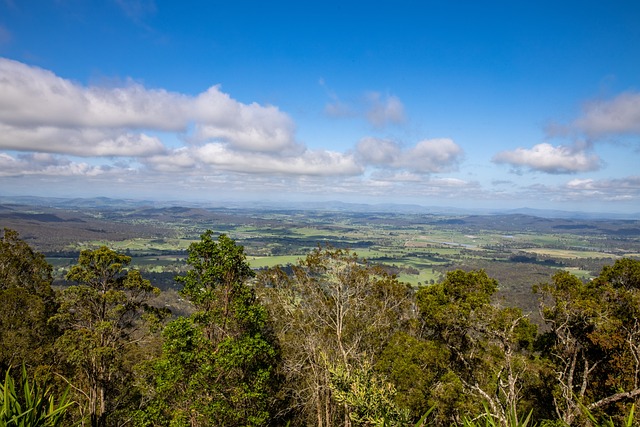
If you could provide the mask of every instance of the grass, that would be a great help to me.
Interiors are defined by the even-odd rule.
[[[560,258],[617,258],[619,257],[609,253],[590,251],[573,250],[563,249],[541,248],[535,248],[531,249],[523,249],[524,252],[532,253],[538,255],[545,255]]]
[[[297,264],[298,260],[306,255],[284,255],[282,256],[256,257],[247,257],[247,262],[248,260],[250,266],[255,269],[260,268],[273,267],[277,265]]]

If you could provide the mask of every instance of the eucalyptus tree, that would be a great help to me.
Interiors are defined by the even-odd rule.
[[[35,251],[24,241],[19,238],[19,234],[15,231],[5,228],[0,234],[0,371],[24,363],[30,366],[36,366],[50,363],[50,353],[56,331],[46,322],[55,310],[55,299],[52,287],[52,268],[43,255]]]
[[[161,313],[147,304],[150,297],[160,292],[147,280],[143,279],[139,271],[127,268],[132,258],[104,247],[95,250],[85,250],[81,252],[77,265],[73,266],[67,275],[67,279],[78,284],[66,288],[60,293],[58,313],[51,320],[64,331],[55,344],[59,355],[69,368],[70,382],[80,404],[83,425],[88,422],[94,427],[108,425],[108,417],[123,405],[123,399],[131,389],[131,370],[126,355],[134,352],[146,335],[144,329],[147,320],[151,320]]]
[[[551,282],[543,285],[538,290],[541,296],[541,312],[548,329],[545,335],[543,352],[547,357],[556,380],[553,384],[553,401],[557,418],[568,424],[584,422],[585,410],[595,414],[604,413],[615,417],[626,413],[624,406],[638,401],[640,394],[640,260],[620,259],[611,266],[605,266],[597,278],[587,283],[566,271],[555,274]]]
[[[524,411],[528,411],[532,407],[526,407],[527,388],[535,385],[537,368],[533,356],[533,344],[536,334],[536,328],[519,309],[503,308],[493,305],[491,299],[498,287],[498,282],[481,270],[468,272],[458,270],[448,272],[444,280],[438,284],[420,289],[416,296],[422,324],[422,338],[441,347],[443,353],[449,356],[447,368],[431,392],[440,422],[447,424],[453,421],[460,422],[465,414],[481,412],[481,403],[486,404],[491,415],[498,424],[506,427]]]
[[[369,265],[347,250],[318,248],[291,268],[290,275],[282,268],[267,269],[259,274],[257,285],[260,296],[271,314],[282,350],[286,393],[297,423],[327,427],[340,424],[349,425],[351,421],[348,402],[336,400],[332,387],[331,369],[336,369],[352,378],[359,366],[373,366],[392,335],[400,329],[406,328],[411,316],[411,289],[378,267]]]
[[[180,318],[168,324],[163,333],[164,339],[162,356],[154,363],[151,403],[139,416],[139,425],[199,426],[254,426],[265,425],[275,416],[273,412],[276,388],[275,379],[279,353],[269,328],[266,309],[260,305],[248,283],[254,275],[247,262],[243,248],[224,234],[214,240],[213,231],[206,231],[199,241],[190,245],[187,262],[190,268],[185,275],[176,278],[184,286],[180,294],[193,303],[196,311],[188,318]]]

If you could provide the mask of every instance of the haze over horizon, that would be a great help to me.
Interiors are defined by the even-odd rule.
[[[473,208],[533,208],[596,212],[640,212],[640,3],[636,1],[490,2],[287,2],[178,2],[155,0],[0,0],[0,195],[137,198],[163,200],[335,200],[360,203],[395,203]]]

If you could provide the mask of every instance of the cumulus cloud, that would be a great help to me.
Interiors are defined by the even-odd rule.
[[[49,71],[26,65],[16,61],[0,58],[0,123],[7,127],[22,128],[23,133],[31,131],[38,133],[40,128],[53,127],[63,129],[124,129],[128,131],[148,129],[156,131],[185,132],[192,123],[196,129],[196,139],[202,140],[213,139],[227,143],[239,149],[262,151],[276,151],[286,149],[297,149],[294,138],[295,127],[291,118],[274,107],[240,103],[221,91],[217,85],[194,97],[159,89],[148,89],[134,82],[129,82],[126,86],[113,88],[87,87],[57,76]],[[46,151],[48,146],[42,146],[41,150]],[[1,144],[0,148],[8,148]]]
[[[0,91],[3,95],[0,99],[0,122],[8,125],[29,127],[36,126],[79,127],[108,127],[137,129],[148,128],[171,131],[185,129],[187,97],[162,90],[148,90],[138,84],[131,82],[127,87],[117,88],[85,87],[71,81],[59,77],[47,70],[26,65],[16,61],[0,58]]]
[[[392,140],[364,138],[354,150],[341,152],[322,149],[312,149],[297,141],[295,124],[291,117],[274,106],[239,102],[215,85],[195,95],[148,88],[134,81],[127,81],[119,87],[88,86],[59,76],[50,71],[0,57],[0,177],[46,177],[39,182],[78,182],[78,177],[91,178],[92,190],[114,191],[121,182],[129,192],[133,186],[142,194],[148,189],[159,194],[170,190],[179,195],[186,191],[202,191],[215,187],[233,193],[246,190],[260,194],[266,191],[321,193],[329,188],[335,193],[376,195],[391,191],[398,194],[435,195],[464,194],[474,185],[453,178],[429,179],[426,174],[455,170],[463,155],[462,149],[450,139],[432,139],[420,141],[412,146],[403,146]],[[355,112],[379,128],[404,121],[404,107],[397,97],[371,93]],[[343,108],[336,96],[336,108]]]
[[[378,166],[391,166],[396,163],[401,154],[401,147],[395,141],[381,139],[370,137],[361,139],[356,148],[359,155],[365,163]]]
[[[294,139],[295,126],[291,118],[272,106],[264,106],[254,103],[248,105],[239,103],[226,94],[221,92],[218,86],[214,86],[197,97],[192,107],[192,116],[196,119],[197,127],[196,138],[203,140],[215,139],[224,141],[239,149],[258,151],[277,151],[293,149],[297,148]]]
[[[11,156],[5,153],[0,153],[0,177],[14,177],[36,175],[55,177],[81,176],[86,177],[93,177],[104,174],[109,172],[110,168],[103,166],[93,166],[83,162],[77,163],[61,157],[41,153],[27,154],[16,157]]]
[[[449,199],[458,199],[462,198],[466,199],[479,198],[483,197],[479,183],[450,177],[436,178],[427,178],[423,175],[404,171],[379,171],[373,174],[368,182],[361,184],[363,191],[368,191],[372,194],[395,194],[416,197],[433,197]]]
[[[352,155],[322,150],[306,150],[297,156],[273,156],[268,153],[254,152],[240,152],[230,149],[226,145],[218,143],[209,143],[202,146],[178,149],[171,152],[166,155],[154,156],[146,160],[149,166],[156,171],[166,171],[182,169],[196,170],[200,172],[214,170],[219,170],[257,174],[279,174],[321,176],[344,176],[361,174],[363,170]]]
[[[401,164],[410,169],[418,171],[439,172],[443,172],[455,170],[459,161],[461,160],[463,153],[462,148],[450,139],[444,138],[439,139],[432,139],[420,141],[417,145],[406,152],[401,158]]]
[[[373,138],[365,138],[359,142],[356,149],[359,158],[366,164],[384,168],[403,169],[419,173],[431,173],[451,171],[456,169],[463,156],[463,149],[453,141],[447,138],[422,140],[412,147],[403,150],[398,143],[389,140]]]
[[[640,199],[640,176],[630,176],[614,179],[573,179],[561,185],[556,186],[536,185],[529,188],[532,197],[545,197],[549,200],[565,202],[569,201],[574,202],[584,202],[591,203],[595,200],[602,202],[633,202],[637,203]]]
[[[162,153],[165,149],[161,141],[157,138],[141,133],[121,132],[90,128],[60,128],[49,126],[43,126],[31,128],[6,126],[0,123],[0,147],[12,150],[66,154],[85,157],[141,157]]]
[[[566,185],[566,187],[573,190],[596,191],[606,193],[621,191],[629,191],[629,190],[640,193],[640,176],[632,176],[619,179],[600,180],[588,179],[576,179],[569,181]]]
[[[593,154],[588,154],[587,149],[588,147],[583,144],[577,144],[574,146],[554,146],[548,143],[542,143],[534,146],[530,149],[522,148],[518,148],[512,151],[504,151],[495,155],[492,160],[495,163],[504,163],[509,164],[517,168],[527,168],[534,171],[538,171],[553,174],[568,174],[598,170],[601,165],[601,161],[599,157]]]
[[[384,96],[376,92],[369,92],[367,96],[368,109],[366,115],[369,122],[376,127],[380,128],[388,125],[389,124],[402,124],[405,120],[404,106],[398,97],[392,95]]]
[[[640,93],[636,92],[628,92],[621,94],[610,100],[602,100],[589,102],[585,105],[583,115],[574,122],[574,126],[580,130],[590,135],[597,136],[601,136],[607,134],[640,134]]]

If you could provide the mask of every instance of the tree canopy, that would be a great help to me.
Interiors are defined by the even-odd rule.
[[[66,276],[69,283],[54,292],[50,264],[12,231],[5,229],[0,239],[0,373],[5,379],[4,398],[19,419],[30,395],[50,404],[51,412],[40,406],[38,416],[55,418],[57,425],[109,426],[261,426],[276,425],[329,427],[490,425],[503,427],[537,425],[630,425],[639,421],[634,409],[640,398],[640,260],[626,258],[604,267],[596,279],[587,282],[562,269],[536,288],[541,320],[535,325],[527,314],[495,297],[501,284],[482,270],[450,270],[441,282],[414,289],[348,250],[319,247],[293,265],[252,271],[243,248],[228,236],[207,231],[189,247],[186,272],[175,278],[181,294],[192,306],[191,315],[168,318],[166,310],[155,306],[152,299],[160,291],[131,264],[131,258],[106,247],[83,251]],[[13,367],[23,364],[23,376],[17,379]],[[16,391],[27,389],[23,399]]]

